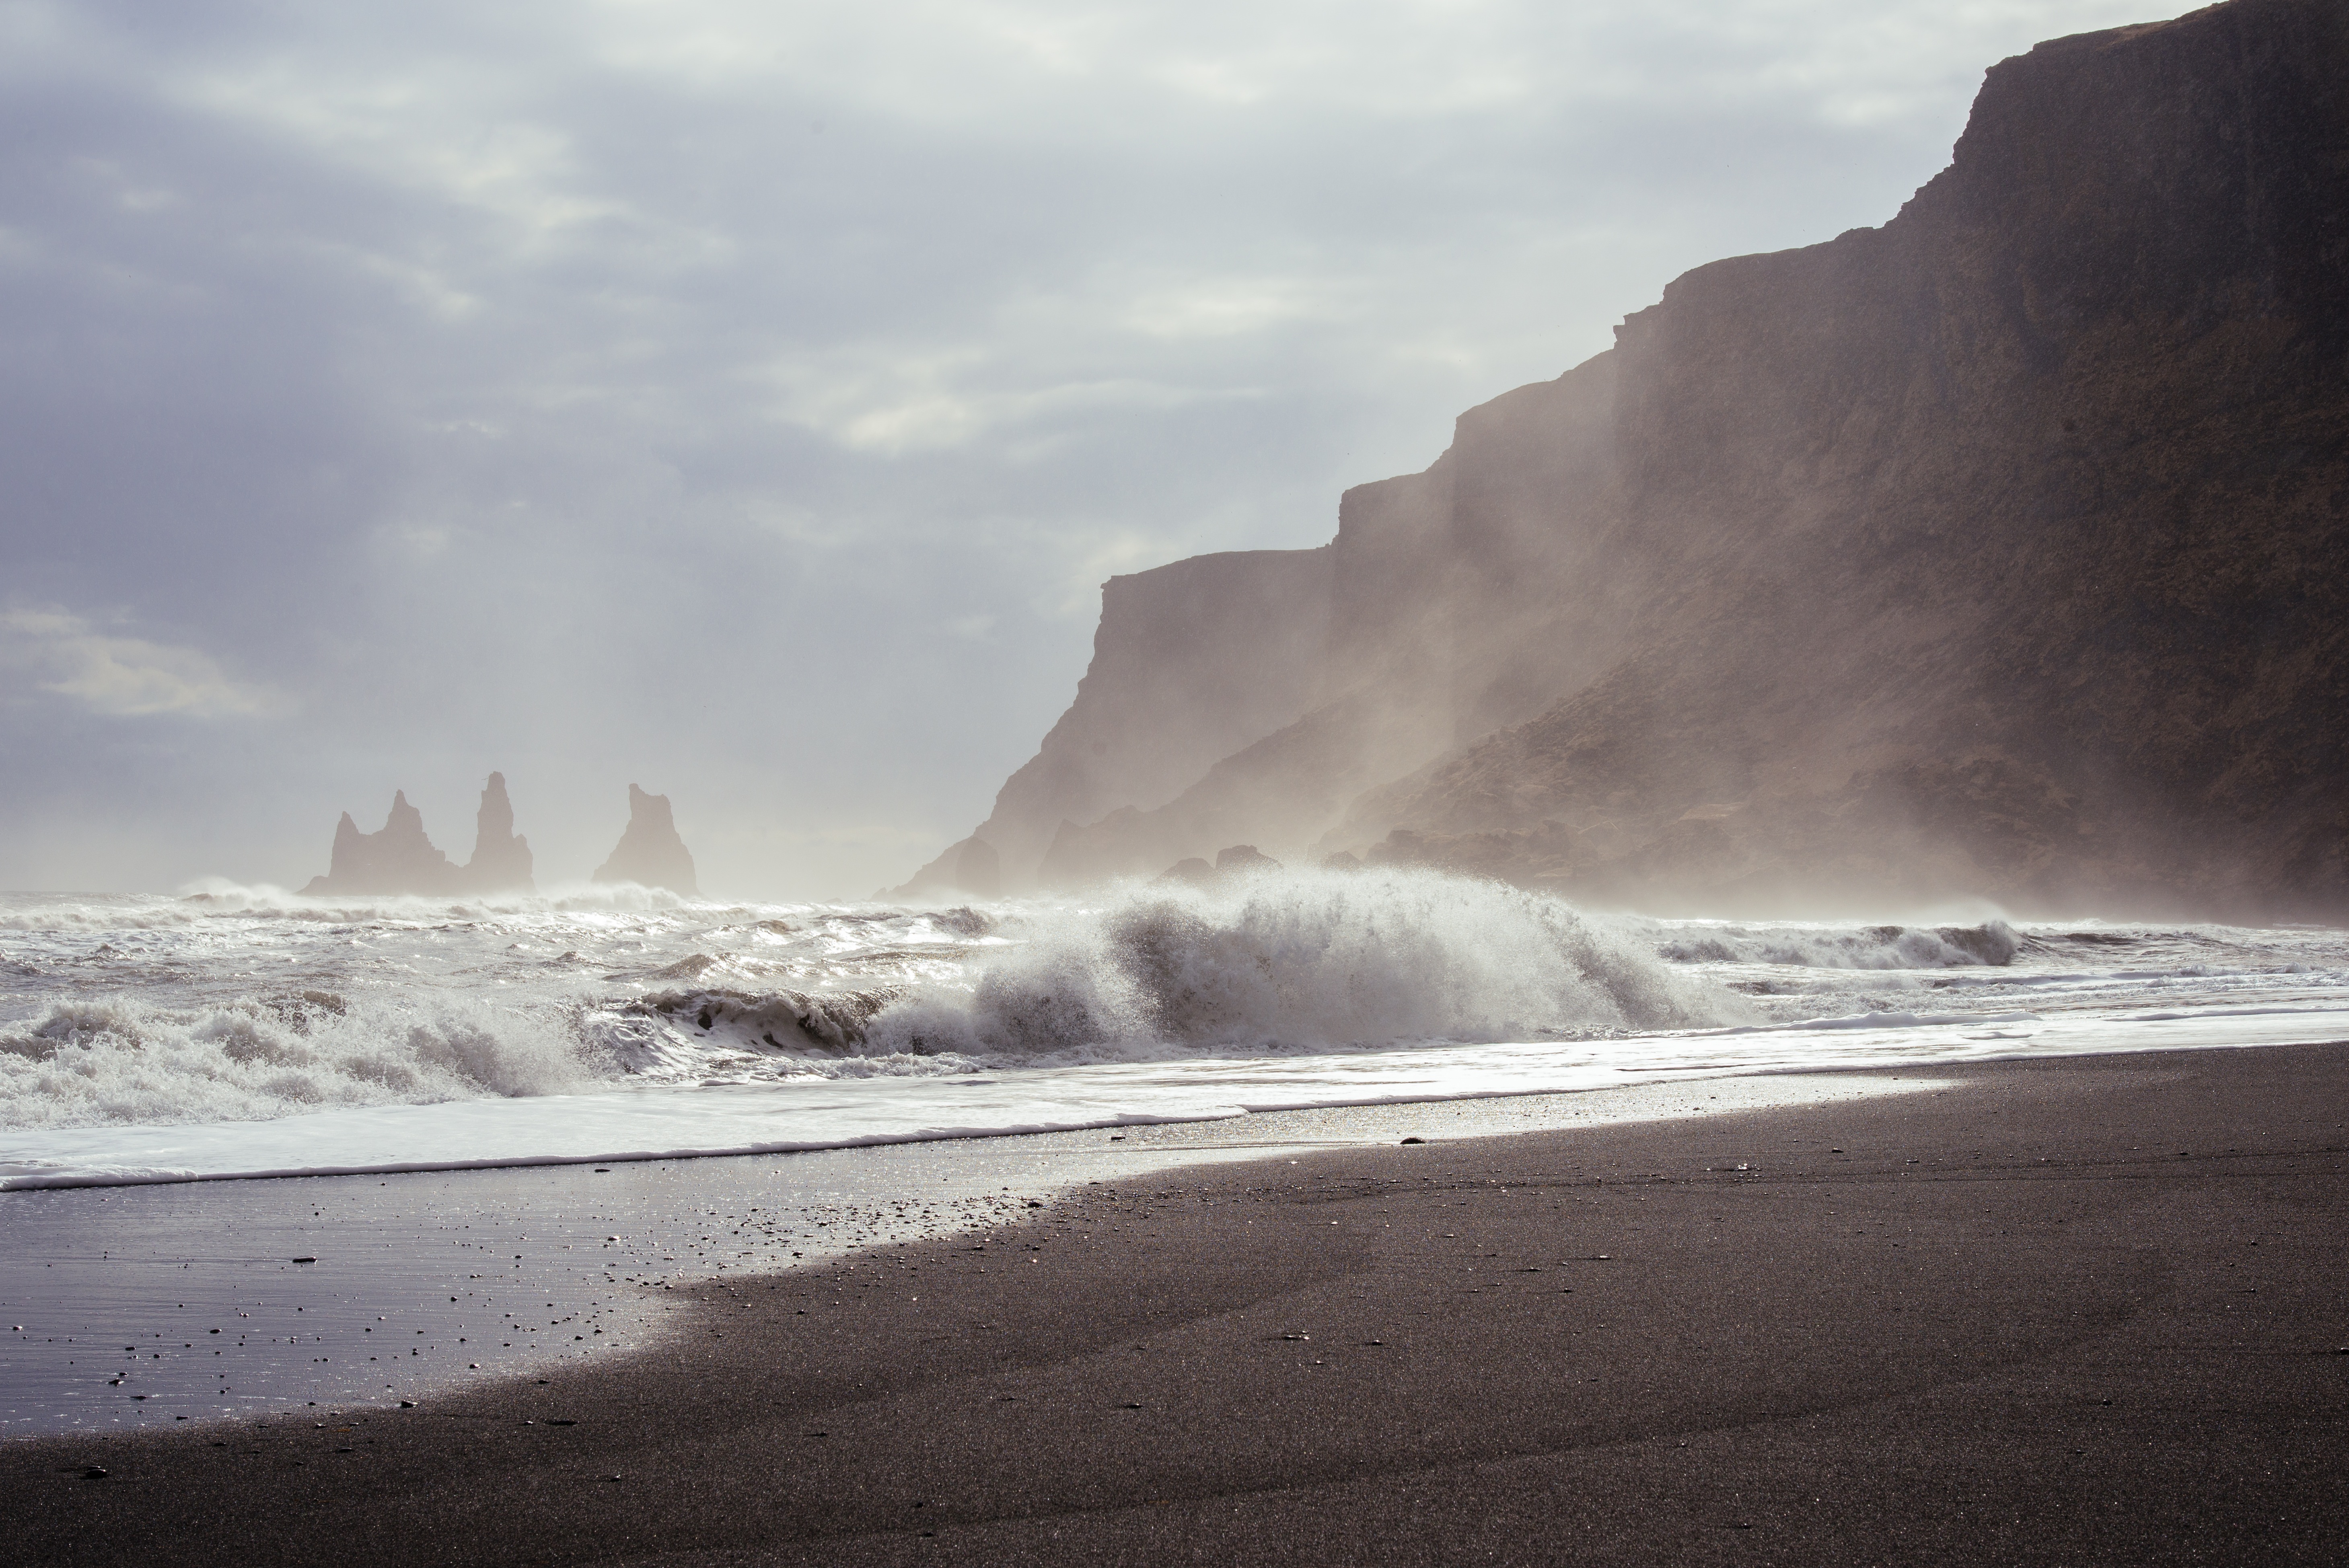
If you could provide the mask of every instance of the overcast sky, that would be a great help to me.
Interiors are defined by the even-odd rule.
[[[338,811],[374,830],[402,787],[452,859],[468,855],[481,777],[502,769],[544,884],[584,877],[617,839],[629,781],[668,795],[710,892],[859,897],[970,829],[1070,698],[1087,659],[1102,579],[1203,551],[1325,542],[1345,486],[1425,467],[1464,407],[1581,361],[1689,266],[1880,222],[1943,164],[1985,67],[2043,38],[2175,13],[2112,0],[1649,0],[1635,4],[932,0],[403,0],[403,4],[0,1],[0,887],[172,891],[202,875],[295,885],[323,870]]]

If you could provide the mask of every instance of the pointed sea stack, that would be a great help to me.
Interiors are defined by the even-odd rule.
[[[629,786],[630,820],[611,857],[595,872],[593,880],[599,882],[632,882],[647,887],[662,888],[689,897],[699,897],[694,862],[675,828],[671,806],[667,797],[649,794],[633,783]]]
[[[397,791],[385,828],[373,834],[361,833],[347,811],[338,822],[329,872],[304,887],[304,894],[334,896],[401,894],[440,896],[463,892],[466,875],[427,839],[419,811],[405,799],[404,791]]]
[[[463,873],[467,887],[475,892],[534,892],[533,858],[525,838],[513,832],[513,813],[502,772],[492,772],[488,778],[478,812],[476,846]]]

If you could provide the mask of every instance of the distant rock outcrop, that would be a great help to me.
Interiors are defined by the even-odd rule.
[[[1178,882],[1211,888],[1219,887],[1252,873],[1281,870],[1281,863],[1248,844],[1232,845],[1219,851],[1212,867],[1203,857],[1185,857],[1153,880],[1158,883]]]
[[[456,866],[428,840],[419,813],[398,790],[384,830],[362,834],[347,812],[339,820],[328,873],[314,879],[302,890],[305,895],[445,897],[483,892],[533,892],[532,856],[525,839],[512,833],[513,816],[502,773],[492,772],[482,793],[473,858],[464,867]]]
[[[1634,907],[1716,912],[1878,907],[1979,893],[2017,909],[2335,917],[2349,906],[2349,7],[2335,0],[2230,0],[2172,20],[2054,40],[1991,68],[1949,166],[1889,221],[1807,248],[1700,266],[1621,325],[1611,350],[1462,415],[1452,446],[1425,471],[1350,490],[1322,551],[1202,557],[1109,583],[1092,669],[1037,757],[1006,783],[986,831],[1013,889],[1140,875],[1243,839],[1283,855],[1433,866]]]
[[[667,797],[648,794],[633,783],[629,786],[630,820],[611,857],[593,873],[595,882],[632,882],[647,887],[660,888],[689,897],[699,897],[694,862],[675,827],[670,801]]]
[[[416,895],[448,896],[462,892],[464,872],[428,841],[419,811],[405,799],[404,791],[397,791],[384,829],[371,834],[361,832],[347,811],[338,820],[328,873],[314,879],[301,891],[307,895],[347,896]]]
[[[969,898],[989,901],[1001,897],[1002,888],[1001,859],[994,846],[976,834],[949,846],[946,851],[920,869],[907,883],[874,892],[874,903],[907,903],[954,901]]]
[[[477,838],[474,851],[463,872],[468,890],[479,892],[534,892],[533,859],[526,839],[513,832],[513,815],[502,773],[492,772],[482,793],[477,818]]]

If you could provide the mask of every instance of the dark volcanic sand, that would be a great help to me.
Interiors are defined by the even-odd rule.
[[[2349,1556],[2349,1046],[2009,1063],[1963,1069],[1964,1087],[1925,1095],[1412,1147],[1358,1148],[1150,1175],[1079,1194],[983,1241],[890,1248],[821,1271],[698,1286],[702,1322],[643,1354],[357,1418],[17,1442],[0,1447],[0,1560],[11,1563],[2338,1563]]]

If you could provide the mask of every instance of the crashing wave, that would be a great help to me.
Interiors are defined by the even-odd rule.
[[[596,1080],[570,1029],[455,995],[437,997],[429,1007],[356,1006],[339,994],[313,989],[261,1001],[175,1009],[121,996],[92,996],[53,1004],[36,1018],[0,1026],[0,1125],[18,1127],[254,1120],[327,1108],[552,1094],[584,1089]]]
[[[1019,920],[1019,942],[982,966],[968,985],[915,985],[880,1009],[867,1026],[868,1049],[1009,1061],[1142,1056],[1164,1049],[1326,1047],[1418,1040],[1480,1041],[1610,1033],[1727,1021],[1738,1005],[1719,989],[1674,975],[1649,954],[1550,896],[1395,867],[1369,872],[1295,872],[1214,889],[1161,884],[1126,888],[1101,905],[1038,913]]]
[[[582,1092],[629,1078],[683,1083],[962,1073],[979,1068],[1596,1036],[1743,1021],[1752,1009],[1719,986],[1671,970],[1638,943],[1546,895],[1395,867],[1346,875],[1315,871],[1263,876],[1218,889],[1133,886],[1096,902],[922,912],[707,907],[689,923],[653,912],[436,921],[409,903],[344,927],[258,926],[221,951],[299,954],[307,975],[347,975],[332,990],[268,992],[224,1005],[161,1005],[121,992],[54,1002],[36,1018],[0,1024],[0,1125],[253,1120],[324,1108]],[[62,962],[127,978],[138,965],[71,939],[57,947]],[[433,979],[453,962],[463,987]],[[212,912],[243,926],[259,912]]]

